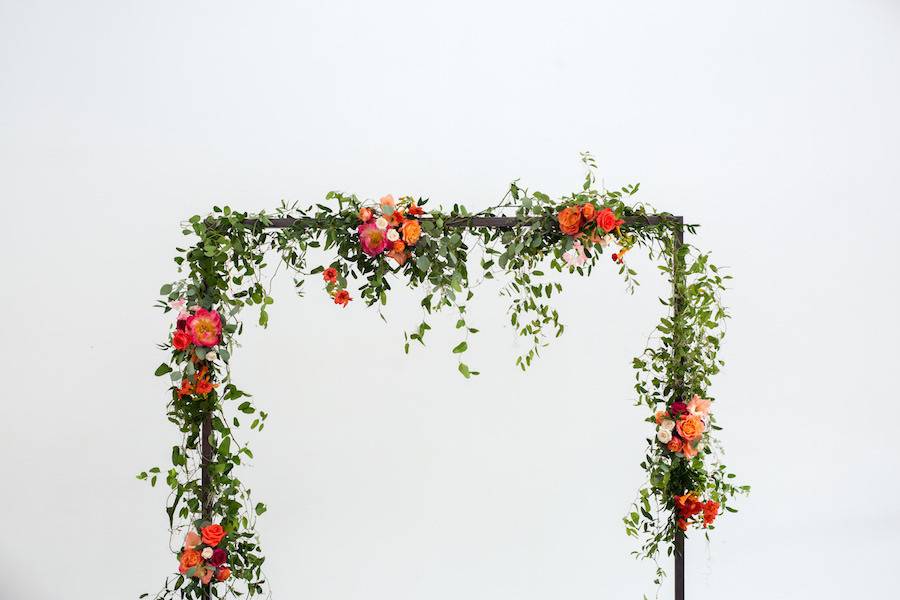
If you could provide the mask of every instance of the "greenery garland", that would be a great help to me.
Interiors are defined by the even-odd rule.
[[[261,432],[268,416],[233,382],[229,363],[243,325],[239,317],[245,306],[257,307],[259,325],[268,325],[268,308],[274,301],[266,287],[267,257],[278,256],[278,266],[292,271],[299,294],[310,276],[321,275],[325,293],[340,307],[351,303],[350,282],[356,283],[359,300],[369,306],[384,305],[396,281],[421,292],[422,320],[405,335],[405,351],[413,344],[425,344],[431,314],[445,309],[455,312],[460,339],[453,347],[459,373],[468,378],[479,374],[463,360],[475,327],[467,320],[467,306],[474,296],[473,288],[484,279],[500,279],[509,304],[510,324],[529,345],[515,363],[527,370],[551,337],[562,335],[564,327],[550,299],[563,288],[547,276],[546,269],[588,276],[604,255],[609,255],[631,291],[638,282],[623,256],[638,245],[659,259],[675,290],[648,348],[635,360],[637,403],[651,409],[647,420],[657,427],[641,466],[649,476],[625,522],[627,534],[641,538],[637,557],[656,559],[661,546],[672,542],[678,530],[695,525],[709,530],[720,509],[735,511],[728,501],[750,487],[736,487],[721,460],[721,448],[711,434],[719,428],[710,410],[709,381],[722,364],[717,355],[728,316],[720,299],[726,280],[705,254],[686,244],[676,248],[673,229],[681,224],[639,203],[629,204],[639,185],[615,191],[596,188],[594,159],[584,153],[587,175],[580,190],[558,200],[513,183],[500,204],[474,214],[455,204],[450,211],[428,210],[426,199],[384,197],[378,202],[362,202],[354,195],[330,192],[326,203],[307,208],[284,205],[273,214],[252,215],[215,206],[212,215],[191,217],[183,232],[197,240],[174,257],[183,278],[162,287],[159,308],[177,314],[167,341],[159,346],[170,355],[154,374],[171,378],[167,417],[179,430],[182,439],[172,449],[170,469],[155,467],[137,475],[154,486],[163,477],[171,492],[166,507],[178,574],[168,577],[155,599],[252,596],[268,594],[255,520],[267,507],[253,501],[237,475],[237,467],[254,455],[238,434],[244,424]],[[203,420],[212,414],[209,511],[203,511],[200,459]],[[473,217],[515,216],[515,225],[509,228],[469,227]],[[308,265],[308,250],[321,249],[334,257],[328,265]],[[292,226],[276,229],[270,227],[274,218],[293,218]]]

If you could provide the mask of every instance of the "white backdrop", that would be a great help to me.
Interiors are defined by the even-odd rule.
[[[253,211],[276,206],[281,198],[312,203],[334,188],[374,198],[386,193],[430,195],[435,203],[488,206],[515,177],[553,195],[572,191],[582,180],[578,151],[594,150],[608,186],[642,181],[642,199],[704,225],[696,240],[737,276],[727,298],[734,315],[724,351],[728,364],[714,388],[730,466],[755,489],[738,515],[722,519],[709,546],[696,534],[688,543],[688,595],[692,599],[888,598],[895,594],[895,540],[900,533],[897,433],[897,190],[900,185],[900,7],[889,0],[830,2],[325,2],[1,1],[0,9],[0,198],[3,202],[2,367],[0,593],[2,600],[116,600],[155,590],[175,564],[167,549],[163,493],[134,480],[134,472],[166,461],[176,433],[164,419],[165,381],[151,377],[168,322],[152,306],[160,284],[173,278],[179,221],[218,202]],[[235,361],[238,380],[272,416],[266,432],[252,437],[258,464],[245,475],[270,510],[259,522],[276,599],[631,599],[652,593],[652,565],[634,562],[620,522],[640,481],[644,413],[632,405],[630,361],[657,319],[662,283],[644,258],[634,257],[644,285],[630,298],[611,268],[586,281],[571,277],[559,307],[569,328],[527,376],[512,366],[516,347],[500,301],[489,290],[474,304],[478,327],[471,363],[485,374],[468,382],[455,373],[451,335],[437,330],[428,348],[403,357],[402,329],[416,320],[413,295],[396,292],[386,325],[358,302],[341,311],[317,292],[296,300],[287,279],[278,283],[269,331],[250,327]]]

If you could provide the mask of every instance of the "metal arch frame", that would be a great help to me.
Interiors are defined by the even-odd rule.
[[[212,519],[212,499],[209,466],[213,461],[214,450],[210,441],[212,436],[212,412],[208,412],[203,419],[201,430],[201,496],[202,518],[208,521]],[[667,223],[672,224],[673,234],[673,244],[675,256],[684,244],[684,221],[682,216],[665,214],[657,215],[640,215],[625,217],[625,223],[634,227],[644,227]],[[458,217],[445,222],[445,226],[465,228],[478,228],[511,229],[522,221],[514,217],[484,216]],[[677,530],[674,541],[674,558],[675,566],[674,589],[675,600],[685,600],[685,563],[684,532]],[[677,292],[678,284],[684,281],[685,274],[678,270],[678,259],[673,261],[673,317],[677,318],[683,307]],[[310,219],[285,217],[269,219],[265,224],[265,228],[278,229],[297,227]],[[672,382],[677,396],[683,396],[683,381]],[[203,594],[206,599],[211,599],[210,589],[206,588]],[[248,219],[247,224],[256,224],[259,219]]]

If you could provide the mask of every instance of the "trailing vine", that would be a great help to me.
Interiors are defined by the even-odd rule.
[[[182,232],[195,240],[174,258],[182,277],[161,287],[158,307],[174,317],[167,341],[160,346],[170,356],[155,372],[171,379],[167,415],[181,436],[172,448],[170,468],[151,467],[137,476],[155,486],[160,479],[171,489],[166,510],[179,573],[168,577],[155,599],[269,595],[255,520],[266,510],[241,483],[236,470],[254,456],[239,432],[263,430],[268,416],[233,380],[230,365],[247,307],[257,309],[257,322],[265,328],[274,301],[267,288],[271,275],[281,269],[292,272],[297,293],[304,295],[309,278],[319,281],[328,300],[343,309],[356,303],[381,308],[398,282],[421,293],[422,316],[404,335],[404,351],[425,343],[434,313],[452,311],[459,336],[452,349],[460,374],[469,379],[479,373],[463,359],[477,330],[466,311],[480,282],[497,279],[508,302],[511,328],[527,345],[515,362],[524,371],[565,327],[551,300],[563,287],[549,272],[589,275],[595,267],[613,265],[633,292],[639,281],[623,257],[636,246],[665,261],[661,268],[673,285],[673,297],[661,299],[667,308],[645,353],[635,359],[637,403],[650,409],[655,426],[642,466],[649,476],[625,522],[627,534],[641,538],[637,556],[651,559],[682,530],[693,524],[709,529],[720,508],[734,511],[728,500],[750,488],[733,486],[712,433],[719,429],[710,409],[709,382],[722,365],[718,353],[728,315],[720,299],[728,276],[721,274],[706,254],[674,242],[681,221],[631,200],[639,188],[638,184],[615,190],[597,189],[593,158],[584,154],[587,174],[580,190],[558,199],[513,183],[499,204],[473,214],[463,206],[432,210],[424,198],[386,196],[375,202],[331,191],[323,203],[308,207],[284,204],[272,214],[252,214],[216,206],[211,215],[190,217]],[[203,426],[206,419],[211,429],[206,485],[202,477]],[[323,264],[310,264],[311,249],[331,257]]]

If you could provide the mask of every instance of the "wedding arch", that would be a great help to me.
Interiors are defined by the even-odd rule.
[[[159,307],[175,316],[162,349],[170,356],[154,373],[171,379],[166,417],[179,429],[181,441],[172,447],[170,468],[152,467],[137,476],[155,486],[161,479],[171,489],[166,508],[176,568],[155,596],[155,600],[267,596],[268,592],[255,520],[267,507],[254,499],[237,475],[237,468],[254,454],[236,434],[249,422],[249,430],[263,430],[268,414],[234,383],[229,363],[243,325],[239,315],[244,307],[258,308],[258,324],[268,325],[268,308],[274,301],[263,281],[271,269],[266,257],[278,256],[277,266],[293,272],[298,293],[311,276],[322,283],[325,299],[344,309],[353,302],[370,306],[384,305],[395,282],[421,292],[422,321],[404,334],[404,348],[425,343],[431,314],[443,310],[454,311],[460,340],[452,349],[460,374],[468,379],[479,374],[462,359],[476,330],[465,309],[474,296],[471,285],[493,278],[509,302],[510,325],[527,344],[515,363],[526,371],[551,337],[561,336],[565,327],[550,300],[563,289],[546,271],[589,276],[593,269],[613,265],[633,292],[637,274],[624,258],[636,246],[647,249],[671,284],[671,295],[660,299],[665,308],[646,350],[634,359],[636,404],[649,410],[646,420],[653,428],[641,466],[648,476],[624,519],[626,533],[640,541],[634,556],[656,560],[656,584],[665,575],[657,559],[661,550],[675,557],[675,599],[684,599],[684,540],[687,529],[711,530],[719,512],[736,510],[729,503],[750,486],[737,486],[723,463],[709,385],[723,363],[717,356],[728,315],[720,297],[728,278],[701,252],[684,242],[684,233],[696,231],[680,217],[631,201],[640,185],[628,185],[618,190],[598,189],[593,157],[582,154],[588,172],[580,189],[557,200],[514,182],[498,205],[473,213],[460,205],[431,211],[425,198],[383,196],[379,201],[362,201],[354,195],[330,192],[325,203],[305,208],[284,204],[272,214],[253,214],[215,207],[211,215],[191,217],[182,232],[196,239],[174,258],[183,277],[161,287]],[[323,264],[309,265],[309,249],[331,256]]]

